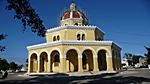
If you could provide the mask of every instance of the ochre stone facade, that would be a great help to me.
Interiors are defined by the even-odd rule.
[[[60,21],[60,26],[55,28],[49,29],[47,30],[46,35],[46,43],[35,45],[29,46],[27,47],[28,51],[28,74],[35,73],[47,73],[58,72],[62,73],[73,72],[96,71],[94,72],[107,71],[115,71],[120,70],[121,66],[121,55],[120,57],[121,48],[111,41],[105,41],[103,37],[104,35],[103,31],[99,28],[95,26],[88,26],[88,23],[87,18],[84,14],[84,13],[76,9],[75,4],[71,2],[70,9],[66,11],[65,11]]]

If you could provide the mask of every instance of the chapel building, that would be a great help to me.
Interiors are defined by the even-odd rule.
[[[29,75],[33,73],[58,73],[77,72],[92,71],[97,72],[106,71],[117,71],[121,69],[121,48],[116,44],[112,41],[105,41],[104,38],[104,33],[99,27],[95,26],[89,26],[88,19],[84,13],[76,8],[76,6],[74,2],[72,2],[69,9],[65,11],[64,12],[60,20],[60,26],[53,28],[47,30],[46,35],[46,43],[39,44],[30,46],[27,46],[28,52],[28,73]]]

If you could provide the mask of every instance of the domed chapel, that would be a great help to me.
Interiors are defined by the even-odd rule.
[[[84,13],[76,8],[76,5],[73,1],[70,5],[70,9],[66,10],[63,14],[60,19],[60,26],[53,28],[47,30],[46,35],[46,43],[39,44],[35,45],[27,46],[28,52],[28,73],[29,75],[33,73],[35,74],[44,73],[58,73],[77,72],[83,72],[88,71],[99,72],[104,71],[108,72],[113,71],[117,71],[121,69],[121,48],[116,44],[112,41],[105,41],[104,38],[104,33],[99,27],[95,26],[89,26],[88,19]]]

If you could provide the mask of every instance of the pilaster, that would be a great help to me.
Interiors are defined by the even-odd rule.
[[[48,72],[51,72],[51,58],[49,54],[48,59],[48,64],[47,69],[48,67]]]
[[[107,56],[107,71],[114,71],[113,67],[112,56]]]
[[[40,56],[38,54],[37,58],[38,62],[38,68],[37,73],[41,72],[40,71]]]
[[[82,59],[80,56],[78,59],[78,72],[83,72]]]
[[[30,74],[30,73],[31,69],[30,71],[31,67],[31,58],[30,60],[31,57],[29,55],[28,60],[28,74]]]
[[[65,72],[63,73],[67,72],[66,69],[66,58],[62,58],[60,59],[61,65],[60,64],[61,68],[61,71],[59,72]]]
[[[94,56],[94,72],[98,72],[99,71],[98,66],[98,61],[97,56]]]

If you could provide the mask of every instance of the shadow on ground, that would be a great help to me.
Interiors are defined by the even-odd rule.
[[[120,76],[114,76],[117,75],[113,73],[96,75],[86,76],[68,76],[68,74],[63,74],[59,73],[59,74],[50,75],[46,75],[36,76],[38,77],[22,80],[8,80],[0,81],[0,84],[101,84],[99,83],[104,84],[140,84],[144,82],[150,82],[150,79],[142,77],[138,77],[130,76],[126,77]]]

